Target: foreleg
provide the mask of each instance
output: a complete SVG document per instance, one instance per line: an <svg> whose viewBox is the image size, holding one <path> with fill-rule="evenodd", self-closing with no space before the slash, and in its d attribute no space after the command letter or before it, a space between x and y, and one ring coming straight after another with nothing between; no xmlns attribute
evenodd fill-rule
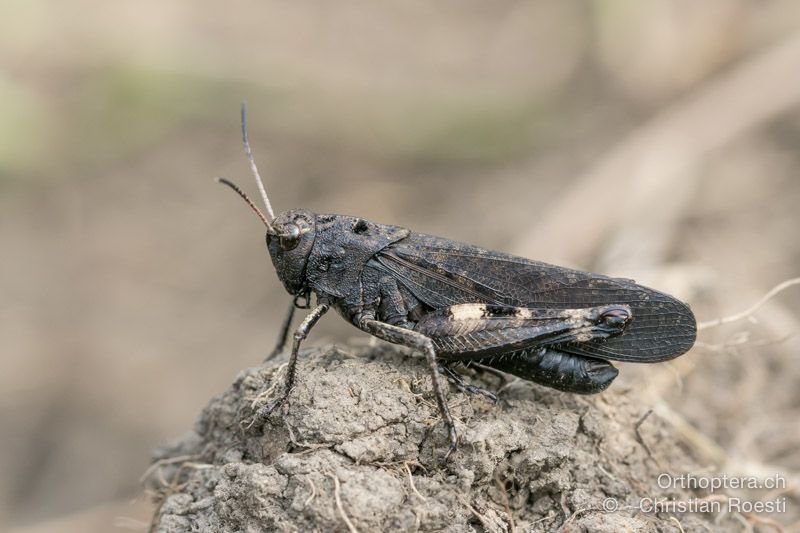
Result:
<svg viewBox="0 0 800 533"><path fill-rule="evenodd" d="M273 358L279 354L284 350L295 311L295 304L293 299L290 305L282 324L276 345L272 351L263 361L267 361Z"/></svg>
<svg viewBox="0 0 800 533"><path fill-rule="evenodd" d="M290 356L285 380L283 390L280 396L268 407L259 412L259 417L266 417L285 402L289 395L294 385L296 374L297 361L300 344L306 338L313 327L318 321L329 309L329 305L323 302L313 309L304 319L295 331L293 335L293 342L292 351Z"/></svg>

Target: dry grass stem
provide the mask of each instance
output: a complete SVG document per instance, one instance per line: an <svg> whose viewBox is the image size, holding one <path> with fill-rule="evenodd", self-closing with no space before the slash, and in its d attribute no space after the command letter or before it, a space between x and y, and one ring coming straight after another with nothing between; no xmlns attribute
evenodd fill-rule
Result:
<svg viewBox="0 0 800 533"><path fill-rule="evenodd" d="M709 321L698 323L697 327L699 331L746 319L754 315L757 311L778 294L787 289L796 285L800 285L800 277L796 277L780 283L767 292L763 297L750 307L739 313Z"/></svg>

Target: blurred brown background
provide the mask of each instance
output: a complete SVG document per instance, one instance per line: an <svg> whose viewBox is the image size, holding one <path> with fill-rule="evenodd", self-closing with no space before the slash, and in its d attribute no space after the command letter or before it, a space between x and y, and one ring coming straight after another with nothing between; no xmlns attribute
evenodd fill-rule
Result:
<svg viewBox="0 0 800 533"><path fill-rule="evenodd" d="M627 277L670 291L691 303L702 321L745 309L773 285L800 273L800 3L793 0L516 1L376 2L118 2L7 0L0 4L0 453L0 528L22 531L108 531L114 526L142 527L149 514L137 484L153 446L185 431L210 396L222 390L242 368L259 362L271 347L288 298L275 277L264 246L263 227L238 199L211 180L216 175L231 177L255 194L239 139L238 105L249 102L252 143L276 210L302 206L321 212L348 213L540 259ZM657 412L684 427L688 446L701 447L711 466L734 472L780 472L794 482L800 469L797 338L800 289L791 289L758 312L754 321L702 332L702 345L670 366L623 368L622 385L641 387ZM324 321L310 341L348 340L356 331L333 317ZM799 520L794 491L788 515L775 517L786 525Z"/></svg>

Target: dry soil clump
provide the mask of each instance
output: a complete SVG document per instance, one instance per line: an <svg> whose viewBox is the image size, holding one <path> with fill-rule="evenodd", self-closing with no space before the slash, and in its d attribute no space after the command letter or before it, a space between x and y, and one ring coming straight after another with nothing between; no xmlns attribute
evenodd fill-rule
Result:
<svg viewBox="0 0 800 533"><path fill-rule="evenodd" d="M667 531L726 530L726 523L712 523L708 515L641 512L642 498L686 500L700 496L683 490L658 487L659 474L679 475L699 467L664 422L637 403L636 392L617 387L593 398L564 394L516 379L500 389L497 405L449 387L449 402L460 436L460 447L443 466L440 461L447 448L447 438L431 394L430 381L421 358L398 348L383 345L347 351L333 346L301 353L297 384L282 412L259 421L256 412L275 397L284 372L286 356L241 372L230 387L206 406L190 433L158 451L147 481L160 503L152 524L155 531L172 533L194 531L466 531ZM497 377L467 374L470 381L494 390L500 386Z"/></svg>

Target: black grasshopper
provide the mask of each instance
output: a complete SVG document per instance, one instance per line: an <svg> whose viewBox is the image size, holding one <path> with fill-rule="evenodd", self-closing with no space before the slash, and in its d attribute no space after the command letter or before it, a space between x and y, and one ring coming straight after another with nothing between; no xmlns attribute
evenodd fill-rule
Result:
<svg viewBox="0 0 800 533"><path fill-rule="evenodd" d="M426 358L438 407L449 432L450 446L445 458L457 447L457 435L443 391L442 373L466 391L480 393L496 400L492 393L466 384L450 367L458 363L506 372L563 391L586 394L604 391L619 373L609 360L646 363L666 361L689 351L696 338L696 321L689 307L673 297L627 280L563 268L429 235L420 234L401 227L374 223L358 217L317 213L295 208L275 217L249 147L244 105L242 109L242 128L245 150L267 209L267 217L232 182L219 178L243 197L267 227L266 244L278 276L293 299L274 354L285 346L295 307L312 309L293 334L293 343L283 391L260 415L266 416L285 402L295 382L299 346L319 319L331 308L359 329L384 340L420 350ZM311 294L318 302L311 308Z"/></svg>

